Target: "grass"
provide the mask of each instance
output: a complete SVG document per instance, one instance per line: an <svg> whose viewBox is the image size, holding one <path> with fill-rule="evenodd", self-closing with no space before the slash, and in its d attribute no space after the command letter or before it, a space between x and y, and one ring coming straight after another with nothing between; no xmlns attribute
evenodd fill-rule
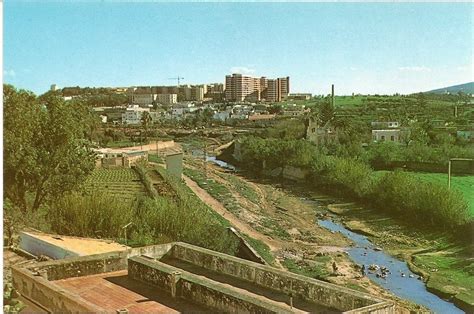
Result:
<svg viewBox="0 0 474 314"><path fill-rule="evenodd" d="M286 240L290 240L291 238L290 234L284 229L274 220L268 217L263 217L261 221L261 225L265 228L269 230L269 231L265 230L261 230L263 229L259 227L256 228L259 229L265 234L282 239Z"/></svg>
<svg viewBox="0 0 474 314"><path fill-rule="evenodd" d="M312 261L296 261L292 259L285 258L282 264L286 268L291 272L298 274L316 279L325 280L330 274L327 269L326 265L330 262L331 258L328 256L317 257L316 261L310 260Z"/></svg>
<svg viewBox="0 0 474 314"><path fill-rule="evenodd" d="M160 164L164 163L164 161L162 157L154 154L149 154L148 157L148 161Z"/></svg>
<svg viewBox="0 0 474 314"><path fill-rule="evenodd" d="M244 238L257 252L268 264L273 265L274 265L275 258L274 257L271 252L270 248L263 242L259 240L250 237L244 234L241 234Z"/></svg>
<svg viewBox="0 0 474 314"><path fill-rule="evenodd" d="M448 252L429 254L420 254L414 256L413 263L417 266L431 270L427 284L427 288L431 290L435 290L447 297L452 296L474 304L474 280L472 280L474 273L474 264L468 258L462 259L458 256L454 256L453 252Z"/></svg>
<svg viewBox="0 0 474 314"><path fill-rule="evenodd" d="M241 210L240 206L233 196L228 188L212 179L206 178L202 172L197 170L184 167L184 174L189 177L194 181L202 188L208 192L211 196L215 198L224 205L224 207L233 213L238 214Z"/></svg>
<svg viewBox="0 0 474 314"><path fill-rule="evenodd" d="M222 173L219 173L219 177L220 176L225 179L230 183L231 183L238 193L248 200L257 205L260 204L260 197L259 195L248 183L234 175L230 175Z"/></svg>

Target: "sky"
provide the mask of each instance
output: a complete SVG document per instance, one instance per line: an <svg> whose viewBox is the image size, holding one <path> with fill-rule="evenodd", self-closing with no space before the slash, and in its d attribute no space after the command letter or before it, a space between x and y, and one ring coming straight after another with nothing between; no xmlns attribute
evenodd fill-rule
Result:
<svg viewBox="0 0 474 314"><path fill-rule="evenodd" d="M185 77L181 84L224 83L226 74L239 73L270 78L290 76L290 92L310 92L314 94L328 94L333 83L337 95L413 93L473 81L472 63L473 57L473 4L467 3L228 3L129 3L105 1L97 2L28 2L5 0L3 8L3 81L19 88L31 90L38 94L46 92L52 83L60 86L127 86L176 85L175 76Z"/></svg>

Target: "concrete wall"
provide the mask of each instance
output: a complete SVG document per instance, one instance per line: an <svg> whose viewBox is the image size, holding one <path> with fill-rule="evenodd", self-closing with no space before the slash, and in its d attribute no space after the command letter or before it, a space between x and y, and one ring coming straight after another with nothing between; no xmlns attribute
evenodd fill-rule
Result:
<svg viewBox="0 0 474 314"><path fill-rule="evenodd" d="M228 230L239 242L237 253L234 255L237 257L261 264L267 265L267 263L253 248L233 227L229 227Z"/></svg>
<svg viewBox="0 0 474 314"><path fill-rule="evenodd" d="M177 154L167 155L166 158L166 169L167 173L175 177L180 179L182 178L183 166L183 156L182 152Z"/></svg>
<svg viewBox="0 0 474 314"><path fill-rule="evenodd" d="M32 274L16 267L12 267L12 277L13 285L22 296L39 304L48 311L52 313L99 313L103 311L102 309L80 298L76 295L56 286L40 276L35 276Z"/></svg>
<svg viewBox="0 0 474 314"><path fill-rule="evenodd" d="M296 295L308 301L319 304L342 311L347 311L383 302L383 301L366 294L332 284L302 276L279 270L266 266L246 261L224 254L215 252L205 249L192 246L183 243L179 243L171 249L170 253L173 257L216 272L221 273L249 281L259 286L290 294L290 290ZM385 305L385 312L390 314L393 310L393 304L387 302Z"/></svg>
<svg viewBox="0 0 474 314"><path fill-rule="evenodd" d="M210 280L204 277L181 271L177 268L157 261L137 256L129 259L128 268L128 275L132 278L158 287L174 297L186 299L186 300L203 305L215 311L229 313L293 313L285 306L283 306L274 301L261 299L243 290Z"/></svg>
<svg viewBox="0 0 474 314"><path fill-rule="evenodd" d="M60 247L23 232L20 232L20 241L19 248L27 252L36 256L44 255L49 257L53 259L62 259L72 257L76 257L80 254Z"/></svg>

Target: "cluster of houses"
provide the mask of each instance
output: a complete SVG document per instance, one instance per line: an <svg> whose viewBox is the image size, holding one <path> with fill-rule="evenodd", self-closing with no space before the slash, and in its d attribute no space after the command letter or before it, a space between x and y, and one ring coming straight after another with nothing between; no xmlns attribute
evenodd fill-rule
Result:
<svg viewBox="0 0 474 314"><path fill-rule="evenodd" d="M293 104L285 104L278 113L271 113L271 106L267 104L244 103L226 104L219 103L205 104L193 102L182 102L170 105L168 108L161 106L141 106L137 104L132 104L128 106L110 107L97 107L93 109L99 114L103 123L111 123L127 125L141 125L145 113L149 116L152 122L162 119L175 120L179 121L197 114L205 110L209 110L212 114L212 118L217 121L224 122L231 120L266 121L273 120L279 115L285 117L295 117L302 116L310 112L310 109L303 105Z"/></svg>

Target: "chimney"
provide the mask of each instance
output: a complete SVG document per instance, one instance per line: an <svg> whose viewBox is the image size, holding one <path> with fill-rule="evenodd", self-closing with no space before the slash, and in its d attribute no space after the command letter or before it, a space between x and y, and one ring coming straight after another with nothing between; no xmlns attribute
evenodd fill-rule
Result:
<svg viewBox="0 0 474 314"><path fill-rule="evenodd" d="M334 109L335 106L335 99L334 88L334 84L332 84L332 94L331 92L332 98L331 97L332 101L332 105Z"/></svg>

